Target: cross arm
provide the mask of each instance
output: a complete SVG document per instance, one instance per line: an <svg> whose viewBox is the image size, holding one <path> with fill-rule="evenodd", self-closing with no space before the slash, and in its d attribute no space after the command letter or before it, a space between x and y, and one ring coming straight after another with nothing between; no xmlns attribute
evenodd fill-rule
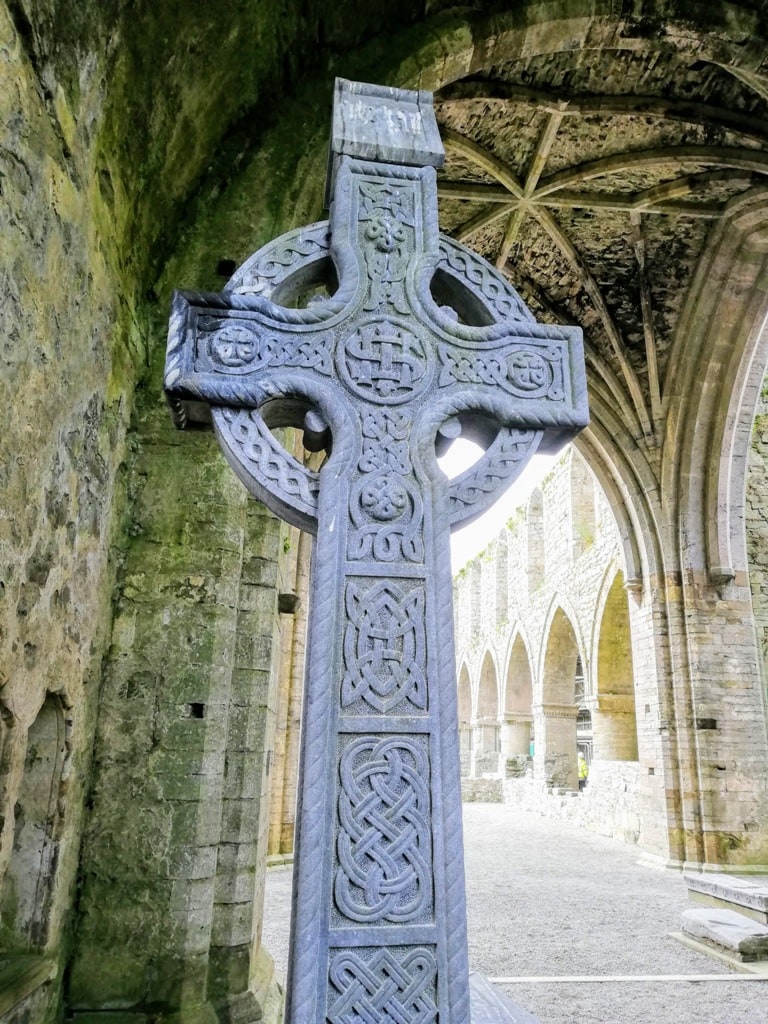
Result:
<svg viewBox="0 0 768 1024"><path fill-rule="evenodd" d="M254 301L252 297L233 294L177 291L174 295L170 320L164 386L176 425L182 428L194 424L209 425L211 406L258 407L268 400L300 392L296 375L307 375L328 379L332 376L332 332L313 322L296 323L276 320L265 314L260 307L271 309L272 303Z"/></svg>
<svg viewBox="0 0 768 1024"><path fill-rule="evenodd" d="M469 338L437 341L437 400L459 411L463 405L467 412L458 414L462 424L462 434L472 439L472 434L483 430L483 412L502 426L543 431L541 449L555 451L578 433L589 421L584 363L582 331L575 327L556 327L526 323L520 325L519 333L508 332L494 340L471 343Z"/></svg>

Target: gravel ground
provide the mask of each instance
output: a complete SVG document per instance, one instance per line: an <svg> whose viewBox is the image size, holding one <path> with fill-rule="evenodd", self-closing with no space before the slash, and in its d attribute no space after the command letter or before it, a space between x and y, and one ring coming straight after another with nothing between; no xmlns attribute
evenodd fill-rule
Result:
<svg viewBox="0 0 768 1024"><path fill-rule="evenodd" d="M470 967L493 979L552 978L558 976L652 975L713 975L713 981L503 981L500 987L544 1024L768 1024L768 981L738 981L745 975L731 974L726 966L680 944L668 934L680 929L680 915L689 904L680 874L639 863L635 849L561 823L494 804L466 804L464 808ZM268 871L263 938L282 974L287 962L291 869L284 867Z"/></svg>

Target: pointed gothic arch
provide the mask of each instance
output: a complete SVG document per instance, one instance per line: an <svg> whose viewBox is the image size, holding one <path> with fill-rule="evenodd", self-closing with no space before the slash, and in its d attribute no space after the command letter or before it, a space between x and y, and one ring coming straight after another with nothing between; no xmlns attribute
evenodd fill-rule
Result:
<svg viewBox="0 0 768 1024"><path fill-rule="evenodd" d="M533 679L531 661L527 645L520 631L515 630L508 658L504 692L503 720L501 736L501 750L504 755L529 755L531 743L533 739Z"/></svg>
<svg viewBox="0 0 768 1024"><path fill-rule="evenodd" d="M632 650L628 603L622 571L614 569L606 580L596 622L595 677L595 693L590 702L594 731L594 758L600 760L637 761L638 756L637 728Z"/></svg>
<svg viewBox="0 0 768 1024"><path fill-rule="evenodd" d="M577 725L578 707L576 697L576 680L579 666L584 666L583 645L579 644L573 618L565 612L560 600L551 610L542 651L541 688L541 702L537 710L534 768L536 777L548 787L574 790L578 789L577 756Z"/></svg>
<svg viewBox="0 0 768 1024"><path fill-rule="evenodd" d="M497 773L500 745L499 714L499 677L496 661L490 649L486 649L482 658L477 683L473 737L474 774Z"/></svg>

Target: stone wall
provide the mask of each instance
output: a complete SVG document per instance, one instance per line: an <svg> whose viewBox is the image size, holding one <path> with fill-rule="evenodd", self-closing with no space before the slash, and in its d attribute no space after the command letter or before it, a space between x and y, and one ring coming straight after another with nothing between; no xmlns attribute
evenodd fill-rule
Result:
<svg viewBox="0 0 768 1024"><path fill-rule="evenodd" d="M762 682L764 690L768 681L768 386L765 382L757 409L753 428L751 449L749 455L746 496L746 528L751 590L755 624L762 660Z"/></svg>
<svg viewBox="0 0 768 1024"><path fill-rule="evenodd" d="M4 414L0 443L0 912L0 948L6 951L36 951L54 956L54 981L19 1009L41 1024L58 1016L61 996L60 981L74 896L102 661L108 643L115 567L112 548L120 532L124 492L120 471L133 386L146 348L147 324L134 302L130 282L117 275L118 256L110 210L88 144L103 99L84 66L76 121L69 94L48 67L46 75L30 56L31 38L23 36L4 2L0 7L0 273L4 288L0 312L0 384Z"/></svg>
<svg viewBox="0 0 768 1024"><path fill-rule="evenodd" d="M708 637L698 640L711 662L705 669L708 690L718 693L716 703L698 702L695 717L672 687L666 642L669 625L654 596L632 580L623 588L623 554L613 517L600 489L586 477L581 459L573 452L565 456L492 545L460 573L455 582L458 672L463 734L472 738L462 755L465 799L499 799L548 815L565 816L595 830L636 844L663 860L670 859L670 820L683 811L677 786L680 757L675 738L683 728L695 730L702 760L699 799L712 807L725 796L731 813L738 817L741 798L750 806L757 781L749 776L750 751L725 735L733 722L747 730L749 722L740 709L752 686L750 679L732 680L722 674L722 652L737 653L752 620L735 587L722 592L715 604L697 596L701 614L706 613ZM763 642L768 634L768 566L765 554L767 477L764 397L754 424L747 482L747 538L755 622ZM500 735L488 750L487 678L491 665ZM590 773L585 793L576 795L576 746L588 752ZM707 855L717 864L738 853L739 841L733 836L730 848L713 844ZM533 735L534 754L524 774L506 767L523 761L529 728ZM768 824L755 819L746 829L756 832L756 849ZM757 722L753 741L759 758L764 722ZM728 835L729 822L721 818L720 831ZM576 678L576 657L584 686ZM577 704L583 710L574 727Z"/></svg>
<svg viewBox="0 0 768 1024"><path fill-rule="evenodd" d="M207 1004L244 1008L261 995L251 992L267 843L270 757L273 744L281 624L277 595L288 588L280 573L287 529L249 496L226 464L211 434L175 432L162 402L148 392L139 405L130 442L131 520L123 553L111 643L102 686L95 752L95 780L82 852L80 914L68 1002L76 1014L133 1005L179 1006L191 1015Z"/></svg>

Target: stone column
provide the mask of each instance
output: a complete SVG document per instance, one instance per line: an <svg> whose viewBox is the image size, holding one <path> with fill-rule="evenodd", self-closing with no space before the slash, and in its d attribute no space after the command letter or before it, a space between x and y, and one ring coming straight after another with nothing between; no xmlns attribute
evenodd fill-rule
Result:
<svg viewBox="0 0 768 1024"><path fill-rule="evenodd" d="M578 790L576 723L578 708L574 705L547 703L538 705L534 708L535 731L534 778L548 789L563 789Z"/></svg>
<svg viewBox="0 0 768 1024"><path fill-rule="evenodd" d="M530 735L532 719L532 714L527 714L507 712L502 723L500 743L502 756L529 755L530 747Z"/></svg>
<svg viewBox="0 0 768 1024"><path fill-rule="evenodd" d="M472 729L473 775L477 777L486 774L496 774L499 770L500 751L499 734L499 725L497 719L485 718L479 718L474 721Z"/></svg>
<svg viewBox="0 0 768 1024"><path fill-rule="evenodd" d="M592 717L593 731L593 756L595 760L630 761L637 761L637 732L635 720L635 703L633 694L604 693L594 697L587 698L585 703Z"/></svg>

